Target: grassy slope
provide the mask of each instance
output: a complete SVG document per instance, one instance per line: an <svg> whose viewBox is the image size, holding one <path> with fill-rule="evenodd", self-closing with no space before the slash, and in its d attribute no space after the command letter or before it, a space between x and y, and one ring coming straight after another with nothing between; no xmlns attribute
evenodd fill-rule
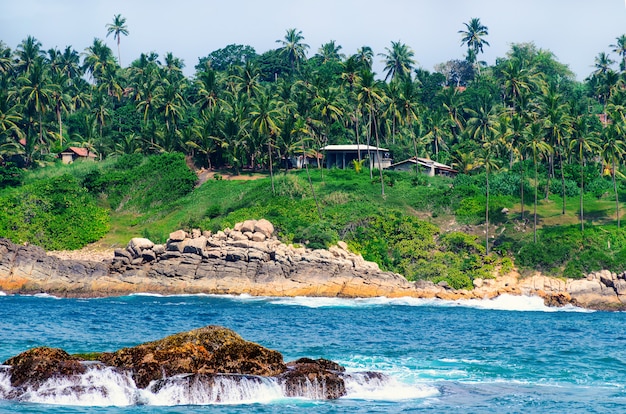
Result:
<svg viewBox="0 0 626 414"><path fill-rule="evenodd" d="M276 196L271 196L271 183L268 177L255 180L221 180L209 179L191 193L167 205L145 211L127 210L111 211L110 232L94 245L103 248L124 246L130 238L140 236L148 237L157 242L164 242L170 232L180 228L201 228L215 231L249 218L266 218L274 222L281 238L287 242L303 243L322 233L321 242L330 243L347 236L365 220L383 211L394 210L436 224L442 234L453 231L462 231L477 236L479 241L484 240L484 226L480 223L484 208L484 196L465 197L452 189L453 181L449 179L421 177L416 181L410 173L392 175L386 179L385 196L381 196L381 188L376 176L372 181L367 170L357 174L352 171L312 169L310 173L322 214L322 220L318 216L316 205L304 171L281 172L275 175ZM533 224L532 195L527 194L525 209L525 220L521 220L519 200L511 197L493 197L491 204L496 213L504 206L510 210L508 215L492 214L493 221L490 232L496 245L503 243L509 250L532 242ZM552 194L548 200L540 199L538 206L538 228L561 226L572 234L579 223L579 197L568 198L566 215L561 214L561 198ZM585 198L585 223L605 226L615 228L614 199L608 194L599 199L589 196ZM93 163L76 163L69 166L60 166L38 170L28 174L27 183L69 172L80 179L93 169ZM467 219L454 214L462 203L470 199L474 200L474 215ZM613 249L621 249L621 240L613 242ZM107 198L100 198L101 206L107 206ZM106 163L100 163L99 168L106 167ZM327 228L333 231L323 234Z"/></svg>

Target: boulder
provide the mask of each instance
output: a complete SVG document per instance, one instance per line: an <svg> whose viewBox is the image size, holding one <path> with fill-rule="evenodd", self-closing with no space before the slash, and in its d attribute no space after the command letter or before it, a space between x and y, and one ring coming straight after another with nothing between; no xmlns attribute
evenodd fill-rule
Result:
<svg viewBox="0 0 626 414"><path fill-rule="evenodd" d="M303 396L316 399L336 399L346 395L346 389L344 380L341 375L346 370L341 366L331 361L323 359L314 360L307 358L302 358L288 364L288 370L277 377L288 397L298 397Z"/></svg>
<svg viewBox="0 0 626 414"><path fill-rule="evenodd" d="M14 387L36 386L51 378L73 375L84 373L86 369L79 358L70 355L62 349L45 347L37 347L29 350L7 360L2 364L11 366L11 385Z"/></svg>
<svg viewBox="0 0 626 414"><path fill-rule="evenodd" d="M227 373L234 373L247 375L274 376L283 372L287 369L281 354L245 340L231 330L216 326L206 327L173 335L157 341L147 343L130 348L125 348L115 352L101 354L100 361L107 365L127 370L131 373L138 387L145 388L153 381L179 374L192 373L206 374Z"/></svg>
<svg viewBox="0 0 626 414"><path fill-rule="evenodd" d="M143 250L152 249L154 243L150 240L146 238L132 238L129 242L127 246L127 250L132 254L134 258L140 257Z"/></svg>
<svg viewBox="0 0 626 414"><path fill-rule="evenodd" d="M252 231L254 232L258 232L263 233L266 237L267 238L271 238L274 232L274 227L272 223L265 219L259 219L254 225Z"/></svg>
<svg viewBox="0 0 626 414"><path fill-rule="evenodd" d="M242 233L249 232L254 232L255 227L256 223L256 220L247 220L240 224L241 225L238 231Z"/></svg>
<svg viewBox="0 0 626 414"><path fill-rule="evenodd" d="M171 233L170 232L168 241L177 242L184 241L186 237L187 239L187 233L183 230L178 230L176 231Z"/></svg>
<svg viewBox="0 0 626 414"><path fill-rule="evenodd" d="M204 236L200 236L192 239L187 239L182 243L183 247L182 253L190 253L198 255L202 255L204 250L207 245L207 240Z"/></svg>

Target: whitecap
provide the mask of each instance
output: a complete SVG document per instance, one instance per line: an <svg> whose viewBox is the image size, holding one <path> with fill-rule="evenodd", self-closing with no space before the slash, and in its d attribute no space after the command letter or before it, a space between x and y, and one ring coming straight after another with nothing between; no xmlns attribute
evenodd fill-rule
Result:
<svg viewBox="0 0 626 414"><path fill-rule="evenodd" d="M409 384L403 383L392 377L376 375L372 376L365 373L352 373L346 375L344 378L347 394L345 398L354 399L370 400L389 401L394 401L414 399L420 399L435 396L441 392L434 386L425 384Z"/></svg>
<svg viewBox="0 0 626 414"><path fill-rule="evenodd" d="M4 291L0 291L0 296L7 296L7 295Z"/></svg>

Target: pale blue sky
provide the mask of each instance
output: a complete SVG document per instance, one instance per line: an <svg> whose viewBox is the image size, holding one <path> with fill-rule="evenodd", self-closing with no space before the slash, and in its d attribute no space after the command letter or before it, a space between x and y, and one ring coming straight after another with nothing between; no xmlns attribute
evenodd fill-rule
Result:
<svg viewBox="0 0 626 414"><path fill-rule="evenodd" d="M482 59L493 65L496 58L505 55L512 43L533 42L541 48L550 50L582 80L592 72L595 57L600 52L608 52L616 37L626 33L626 8L624 0L380 0L325 0L309 1L287 0L205 0L0 0L0 39L13 49L28 35L34 35L46 48L71 46L81 52L92 43L94 37L104 38L117 55L115 42L111 36L107 38L105 26L118 13L126 17L130 34L121 41L122 63L125 67L142 52L155 51L161 55L170 51L185 61L187 75L192 74L199 57L232 43L248 44L260 53L279 46L275 41L283 38L287 28L296 28L302 31L311 57L323 43L333 39L343 47L342 52L349 55L365 44L372 47L376 54L383 53L392 41L400 41L410 46L420 67L433 71L433 66L446 60L463 58L465 50L460 44L459 30L463 29L463 23L477 16L489 29L488 41L492 45L486 48ZM382 72L381 58L376 56L375 72Z"/></svg>

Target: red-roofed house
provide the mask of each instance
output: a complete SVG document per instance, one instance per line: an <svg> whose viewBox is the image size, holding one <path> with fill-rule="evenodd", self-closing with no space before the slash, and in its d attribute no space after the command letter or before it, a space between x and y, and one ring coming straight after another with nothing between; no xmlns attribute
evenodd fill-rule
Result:
<svg viewBox="0 0 626 414"><path fill-rule="evenodd" d="M64 164L69 164L73 162L78 159L84 159L95 160L96 154L90 151L86 148L80 147L69 147L60 153L59 156Z"/></svg>

